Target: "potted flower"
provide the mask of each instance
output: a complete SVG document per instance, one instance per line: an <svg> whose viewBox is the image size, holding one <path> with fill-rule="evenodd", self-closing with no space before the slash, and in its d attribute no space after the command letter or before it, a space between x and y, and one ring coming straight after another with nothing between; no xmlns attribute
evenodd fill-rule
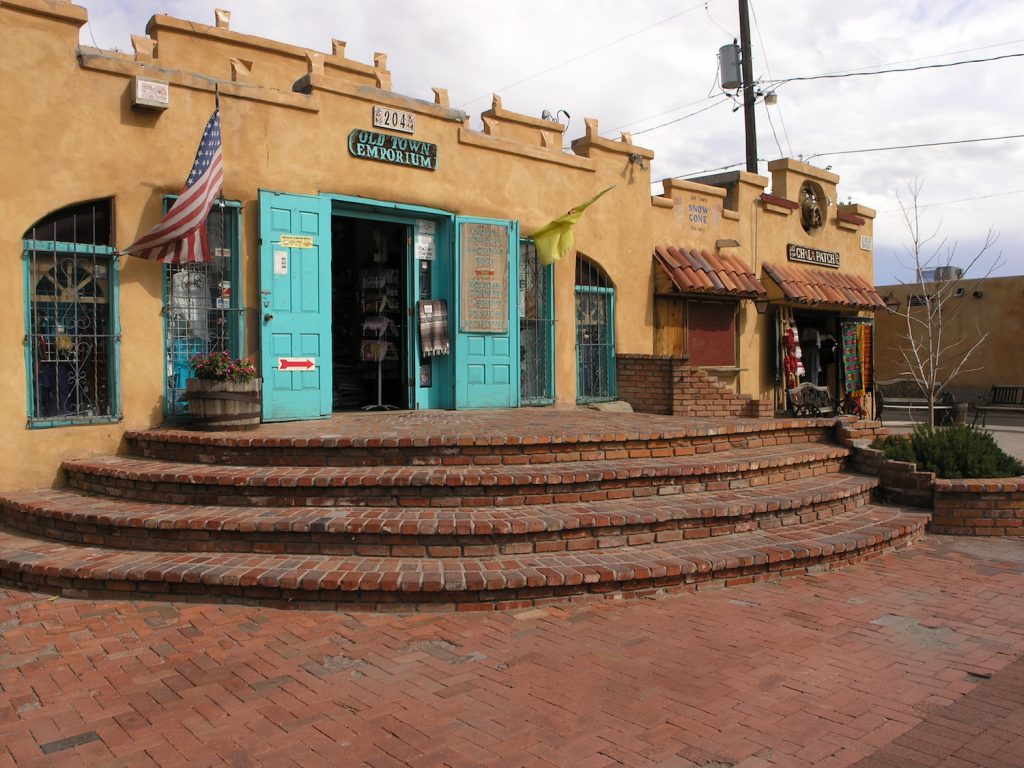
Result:
<svg viewBox="0 0 1024 768"><path fill-rule="evenodd" d="M189 359L193 377L187 380L186 390L192 426L209 429L246 429L258 426L260 419L260 381L255 363L251 358L242 359L234 358L225 352L210 352L195 355Z"/></svg>

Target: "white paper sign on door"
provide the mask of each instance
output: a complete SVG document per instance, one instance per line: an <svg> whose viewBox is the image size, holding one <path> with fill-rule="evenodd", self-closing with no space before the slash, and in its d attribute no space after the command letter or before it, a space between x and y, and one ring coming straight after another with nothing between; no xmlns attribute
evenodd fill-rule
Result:
<svg viewBox="0 0 1024 768"><path fill-rule="evenodd" d="M289 269L289 255L287 250L274 250L274 276L287 276Z"/></svg>

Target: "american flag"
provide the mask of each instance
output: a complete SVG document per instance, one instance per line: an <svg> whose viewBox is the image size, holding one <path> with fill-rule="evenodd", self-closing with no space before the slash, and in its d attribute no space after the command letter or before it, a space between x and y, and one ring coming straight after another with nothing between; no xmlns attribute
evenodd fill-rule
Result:
<svg viewBox="0 0 1024 768"><path fill-rule="evenodd" d="M168 263L204 262L210 260L205 221L222 187L223 173L219 100L206 126L190 173L181 194L156 226L141 238L120 253Z"/></svg>

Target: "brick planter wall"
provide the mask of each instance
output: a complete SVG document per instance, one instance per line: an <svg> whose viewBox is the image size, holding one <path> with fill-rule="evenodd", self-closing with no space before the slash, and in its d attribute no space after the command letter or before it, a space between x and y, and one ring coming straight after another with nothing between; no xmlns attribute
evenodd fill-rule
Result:
<svg viewBox="0 0 1024 768"><path fill-rule="evenodd" d="M706 372L689 366L686 358L648 355L617 355L618 395L638 412L706 418L766 418L772 414L772 403L732 392L728 387Z"/></svg>
<svg viewBox="0 0 1024 768"><path fill-rule="evenodd" d="M994 479L936 480L934 488L934 513L928 530L935 533L983 536L1024 536L1024 478Z"/></svg>
<svg viewBox="0 0 1024 768"><path fill-rule="evenodd" d="M936 478L934 473L918 471L914 463L887 460L881 451L867 447L874 438L888 434L879 422L855 421L842 418L836 425L836 440L844 446L855 448L848 463L852 470L879 477L880 483L875 492L880 501L934 510L928 532L939 534L989 536L1024 536L1024 478L944 480Z"/></svg>
<svg viewBox="0 0 1024 768"><path fill-rule="evenodd" d="M850 467L856 471L877 476L881 482L875 493L881 502L929 509L933 507L933 488L935 481L934 473L917 471L916 463L893 461L886 459L881 451L858 445L851 458Z"/></svg>
<svg viewBox="0 0 1024 768"><path fill-rule="evenodd" d="M838 443L851 448L865 447L876 438L889 435L889 430L883 427L881 421L857 420L854 416L840 417L836 425L835 437Z"/></svg>

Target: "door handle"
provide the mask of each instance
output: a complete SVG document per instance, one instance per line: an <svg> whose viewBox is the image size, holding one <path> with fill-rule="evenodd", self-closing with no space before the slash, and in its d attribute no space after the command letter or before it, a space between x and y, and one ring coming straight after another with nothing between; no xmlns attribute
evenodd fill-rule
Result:
<svg viewBox="0 0 1024 768"><path fill-rule="evenodd" d="M268 313L263 315L263 320L264 322L268 322L272 320L273 319L273 315Z"/></svg>

